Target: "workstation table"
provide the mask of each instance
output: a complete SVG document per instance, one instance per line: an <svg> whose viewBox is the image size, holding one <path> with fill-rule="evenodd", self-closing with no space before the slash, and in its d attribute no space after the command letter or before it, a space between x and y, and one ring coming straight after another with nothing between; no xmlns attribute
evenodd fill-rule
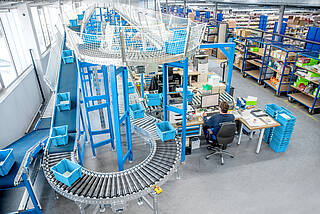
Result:
<svg viewBox="0 0 320 214"><path fill-rule="evenodd" d="M252 115L251 114L251 118L253 117L256 119L261 121L260 124L256 123L255 125L249 123L249 122L248 118L242 116L242 114L238 112L234 112L234 114L236 118L236 120L240 121L241 123L240 133L239 134L238 145L240 145L243 133L244 126L248 128L250 131L251 132L250 135L249 139L251 140L252 138L253 131L260 130L260 133L256 150L257 155L260 151L261 146L263 137L264 135L265 129L270 128L276 127L282 125L279 123L271 117L270 116L266 116L261 119ZM271 121L269 122L265 121L267 120ZM249 110L244 110L247 111L251 111Z"/></svg>
<svg viewBox="0 0 320 214"><path fill-rule="evenodd" d="M231 113L235 116L235 120L241 122L241 126L238 141L238 143L236 144L240 145L243 133L244 126L248 128L250 131L250 141L252 138L253 131L260 130L260 134L258 140L257 149L256 147L256 151L257 155L260 151L261 146L265 130L266 129L280 126L281 124L276 121L276 120L269 116L266 116L261 119L252 115L250 119L254 118L261 121L259 125L259 122L254 125L249 122L249 118L243 116L243 112L247 112L246 111L250 114L251 113L248 112L252 110L246 110L241 113L237 111L232 111ZM187 127L198 126L200 126L204 124L204 120L200 117L194 116L192 120L187 120ZM174 124L175 129L176 128L180 128L181 126ZM269 122L266 121L268 120Z"/></svg>

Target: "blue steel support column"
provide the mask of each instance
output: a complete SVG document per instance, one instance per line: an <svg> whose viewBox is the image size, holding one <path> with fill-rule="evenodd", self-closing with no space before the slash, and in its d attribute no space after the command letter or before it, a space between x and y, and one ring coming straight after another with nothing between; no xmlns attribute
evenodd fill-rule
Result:
<svg viewBox="0 0 320 214"><path fill-rule="evenodd" d="M236 44L234 43L215 43L211 44L202 44L200 45L200 49L216 48L220 48L221 50L227 58L228 60L228 74L226 90L229 94L230 92L231 84L233 67L234 57L235 52L235 48ZM227 47L228 49L228 50L226 49Z"/></svg>
<svg viewBox="0 0 320 214"><path fill-rule="evenodd" d="M96 156L95 151L94 145L93 142L92 132L91 125L87 108L88 103L86 99L86 95L85 94L86 88L84 84L85 84L85 77L80 70L84 68L81 65L81 64L77 58L78 71L78 74L80 78L82 93L83 91L83 98L85 109L85 113L87 120L87 128L89 133L89 137L92 151L94 157Z"/></svg>
<svg viewBox="0 0 320 214"><path fill-rule="evenodd" d="M119 171L120 171L124 170L123 163L123 156L122 147L121 134L119 116L119 105L118 101L117 82L116 68L114 65L110 65L109 69L110 75L111 84L112 98L113 113L114 121L114 128L116 144L116 148L118 163L118 167Z"/></svg>
<svg viewBox="0 0 320 214"><path fill-rule="evenodd" d="M229 93L230 95L231 85L232 75L233 71L233 67L235 51L235 46L231 46L230 48L229 46L229 51L228 51L230 55L228 57L227 55L228 61L228 74L226 90L228 94Z"/></svg>
<svg viewBox="0 0 320 214"><path fill-rule="evenodd" d="M141 98L144 98L144 74L143 73L139 74L141 75Z"/></svg>
<svg viewBox="0 0 320 214"><path fill-rule="evenodd" d="M168 78L168 74L167 69L168 71L168 66L167 64L163 64L163 119L164 121L168 121L168 113L167 109L168 101L167 97L168 95L168 84L167 80Z"/></svg>
<svg viewBox="0 0 320 214"><path fill-rule="evenodd" d="M101 23L103 21L102 10L102 8L100 8L100 15Z"/></svg>
<svg viewBox="0 0 320 214"><path fill-rule="evenodd" d="M107 107L107 111L108 119L110 134L112 149L113 150L115 150L114 141L114 135L112 119L111 110L111 105L109 89L109 84L107 68L104 64L102 67L104 79L104 83L105 93L107 99L106 101L109 105Z"/></svg>
<svg viewBox="0 0 320 214"><path fill-rule="evenodd" d="M23 180L24 185L25 185L32 202L32 203L34 206L34 212L31 211L31 213L36 213L40 214L42 213L40 205L38 201L34 192L34 190L30 181L30 180L25 173L21 173L23 174L21 175Z"/></svg>
<svg viewBox="0 0 320 214"><path fill-rule="evenodd" d="M181 161L184 162L185 160L185 153L186 135L187 117L187 103L188 105L187 98L187 92L188 80L188 59L187 57L184 61L183 66L183 106L182 125L182 139L181 137L182 144Z"/></svg>
<svg viewBox="0 0 320 214"><path fill-rule="evenodd" d="M128 157L129 161L133 161L132 144L131 131L131 127L129 109L129 102L128 83L128 72L127 68L125 68L122 73L123 79L122 77L123 85L124 103L124 113L126 118L125 122L126 132L127 150L128 153L129 151Z"/></svg>

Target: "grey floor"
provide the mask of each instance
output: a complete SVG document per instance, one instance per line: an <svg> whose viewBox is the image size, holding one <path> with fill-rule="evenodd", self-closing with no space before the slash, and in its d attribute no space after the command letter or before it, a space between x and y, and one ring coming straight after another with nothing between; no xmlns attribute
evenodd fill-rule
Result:
<svg viewBox="0 0 320 214"><path fill-rule="evenodd" d="M289 147L285 153L276 154L263 142L259 155L255 153L258 133L251 141L246 135L242 140L241 145L233 144L228 150L235 155L235 159L225 158L225 165L221 166L217 157L213 157L209 160L205 160L205 156L208 152L203 142L200 150L193 150L191 155L187 156L184 164L180 167L181 179L177 181L173 175L166 184L162 186L163 190L159 200L159 214L215 213L232 214L280 213L284 214L319 213L320 207L320 114L311 116L307 113L306 108L296 103L292 104L288 102L285 96L279 97L274 96L272 90L258 85L254 80L248 77L244 79L238 71L233 71L232 85L235 89L235 96L246 96L250 95L259 97L258 106L263 108L265 104L274 103L285 107L292 111L297 118L297 123ZM61 197L54 199L54 192L48 185L41 172L36 183L37 193L40 198L40 202L45 213L79 213L78 209L73 202ZM97 159L92 160L90 147L86 150L86 163L88 167L92 167L96 170L108 171L116 168L115 155L108 146L97 149ZM144 144L143 140L136 137L139 142L133 144L135 163L141 162L148 152L148 146ZM153 213L145 204L140 206L134 201L130 201L126 213L136 214ZM218 67L217 60L211 59L208 67L221 75L221 71ZM2 207L6 200L4 197L0 197ZM89 207L86 213L93 213L93 208ZM106 209L105 213L112 213L110 209ZM7 205L7 209L12 208L14 205ZM4 208L4 212L9 211Z"/></svg>

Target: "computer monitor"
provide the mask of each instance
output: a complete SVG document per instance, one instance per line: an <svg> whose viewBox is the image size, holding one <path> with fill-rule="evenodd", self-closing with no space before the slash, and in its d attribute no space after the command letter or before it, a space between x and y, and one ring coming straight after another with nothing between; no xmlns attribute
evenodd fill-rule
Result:
<svg viewBox="0 0 320 214"><path fill-rule="evenodd" d="M201 99L201 108L207 108L217 106L219 105L219 93L210 95L202 96Z"/></svg>

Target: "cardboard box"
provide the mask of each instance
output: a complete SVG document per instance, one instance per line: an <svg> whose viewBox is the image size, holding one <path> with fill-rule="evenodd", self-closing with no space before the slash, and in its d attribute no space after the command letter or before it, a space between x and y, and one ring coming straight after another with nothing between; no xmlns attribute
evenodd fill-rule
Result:
<svg viewBox="0 0 320 214"><path fill-rule="evenodd" d="M201 73L198 77L198 82L207 82L208 80L208 73Z"/></svg>
<svg viewBox="0 0 320 214"><path fill-rule="evenodd" d="M294 16L293 23L293 24L298 25L301 17L300 16L296 16L295 18Z"/></svg>
<svg viewBox="0 0 320 214"><path fill-rule="evenodd" d="M218 51L217 49L217 58L220 59L226 59L226 57L223 52L219 49Z"/></svg>
<svg viewBox="0 0 320 214"><path fill-rule="evenodd" d="M189 18L193 21L195 21L195 14L193 13L189 13L188 15L188 19Z"/></svg>
<svg viewBox="0 0 320 214"><path fill-rule="evenodd" d="M243 33L244 29L236 29L236 35L238 36L242 36L242 31Z"/></svg>
<svg viewBox="0 0 320 214"><path fill-rule="evenodd" d="M251 35L251 31L249 30L243 30L241 34L242 37L249 37Z"/></svg>
<svg viewBox="0 0 320 214"><path fill-rule="evenodd" d="M215 40L215 36L213 35L211 35L203 39L208 40L208 42L214 42Z"/></svg>
<svg viewBox="0 0 320 214"><path fill-rule="evenodd" d="M208 71L208 63L204 64L198 64L198 72L205 73L209 72Z"/></svg>
<svg viewBox="0 0 320 214"><path fill-rule="evenodd" d="M213 52L213 49L206 49L206 52L208 56L212 56Z"/></svg>
<svg viewBox="0 0 320 214"><path fill-rule="evenodd" d="M286 66L284 70L284 74L290 74L291 70L292 69L288 66ZM281 75L283 71L283 66L281 66L276 70L278 70L278 74L280 74Z"/></svg>
<svg viewBox="0 0 320 214"><path fill-rule="evenodd" d="M226 88L226 85L224 83L220 83L216 85L213 85L211 89L211 93L220 93L225 92Z"/></svg>
<svg viewBox="0 0 320 214"><path fill-rule="evenodd" d="M282 82L290 82L290 76L283 76L282 78ZM281 75L282 74L278 73L277 72L276 79L280 81L281 79Z"/></svg>
<svg viewBox="0 0 320 214"><path fill-rule="evenodd" d="M288 61L290 62L295 61L296 55L296 53L290 53L292 52L288 53L287 60ZM280 56L280 60L285 61L287 53L284 51L282 51Z"/></svg>
<svg viewBox="0 0 320 214"><path fill-rule="evenodd" d="M228 23L228 27L231 28L236 28L236 21L234 20L228 20L227 23Z"/></svg>

